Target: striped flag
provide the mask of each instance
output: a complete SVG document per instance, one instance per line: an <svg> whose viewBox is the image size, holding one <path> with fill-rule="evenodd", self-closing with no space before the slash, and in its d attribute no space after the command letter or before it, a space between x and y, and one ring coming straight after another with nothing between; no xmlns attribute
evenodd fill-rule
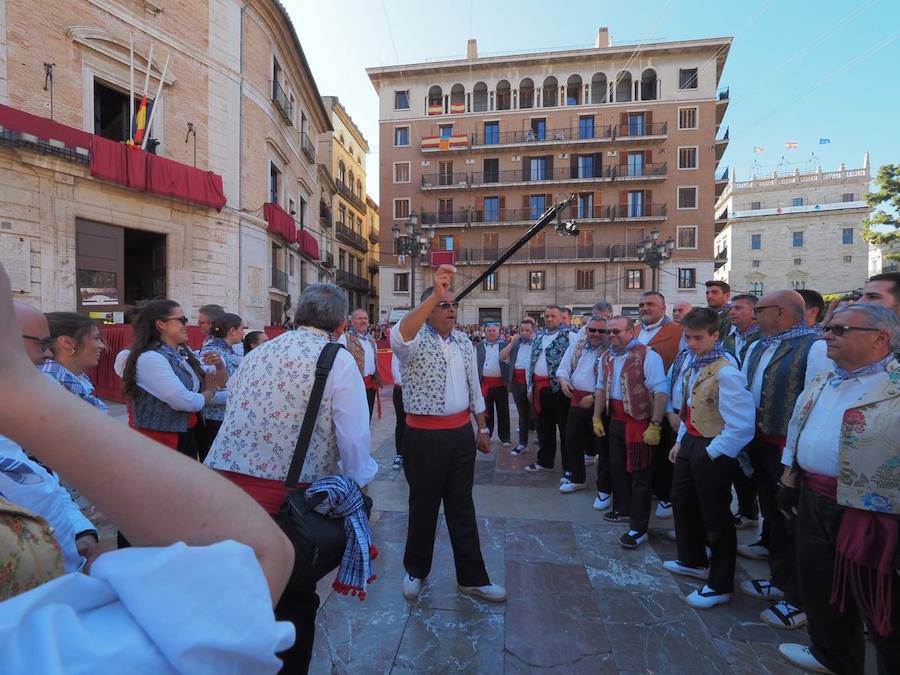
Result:
<svg viewBox="0 0 900 675"><path fill-rule="evenodd" d="M756 154L759 154L765 152L765 148L761 146L754 146L752 151Z"/></svg>
<svg viewBox="0 0 900 675"><path fill-rule="evenodd" d="M132 138L135 145L141 145L145 134L147 130L146 127L152 107L152 102L148 102L148 98L145 94L142 98L136 111L132 122L133 136Z"/></svg>
<svg viewBox="0 0 900 675"><path fill-rule="evenodd" d="M830 144L831 143L831 139L822 137L820 137L818 141L820 145Z"/></svg>
<svg viewBox="0 0 900 675"><path fill-rule="evenodd" d="M788 149L796 149L799 147L799 143L795 141L789 141L785 143L785 148Z"/></svg>

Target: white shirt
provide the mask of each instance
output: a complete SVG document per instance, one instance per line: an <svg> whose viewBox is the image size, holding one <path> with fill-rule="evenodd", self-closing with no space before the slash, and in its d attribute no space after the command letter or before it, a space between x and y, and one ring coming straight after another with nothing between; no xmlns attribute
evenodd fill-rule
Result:
<svg viewBox="0 0 900 675"><path fill-rule="evenodd" d="M22 448L6 437L0 436L0 495L8 501L25 508L44 518L54 530L54 534L60 546L67 572L78 572L86 561L77 551L75 540L77 534L87 530L95 531L96 527L82 513L67 491L60 484L57 476L48 472L44 467L27 457ZM0 670L7 672L5 664ZM0 646L0 654L4 653Z"/></svg>
<svg viewBox="0 0 900 675"><path fill-rule="evenodd" d="M643 363L644 381L645 386L652 394L661 393L667 393L665 368L662 359L659 354L652 349L648 349ZM627 353L613 358L612 388L609 394L609 399L622 400L621 377ZM605 390L605 380L603 359L599 364L596 385L597 390Z"/></svg>
<svg viewBox="0 0 900 675"><path fill-rule="evenodd" d="M595 373L595 364L604 347L593 348L587 341L574 371L572 373L571 363L573 358L576 345L570 345L563 356L556 372L557 378L567 381L576 390L591 392L595 389L596 378Z"/></svg>
<svg viewBox="0 0 900 675"><path fill-rule="evenodd" d="M824 340L816 340L811 347L807 359L807 365L804 383L804 388L809 385L813 378L821 372L833 368L833 362L827 356L826 351L827 347ZM764 374L781 342L776 342L766 348L760 359L752 380L749 384L753 397L755 407L759 409ZM748 375L751 356L760 345L762 341L756 341L749 348L742 365L742 371L746 377Z"/></svg>
<svg viewBox="0 0 900 675"><path fill-rule="evenodd" d="M172 409L185 412L198 412L206 405L205 397L200 392L200 381L193 369L189 368L192 381L192 389L188 390L177 376L167 358L156 351L146 351L137 358L136 381L140 388L169 405ZM123 350L116 357L113 369L121 379L130 350ZM205 372L215 372L215 367L201 364Z"/></svg>
<svg viewBox="0 0 900 675"><path fill-rule="evenodd" d="M363 369L363 377L374 375L376 368L376 356L372 346L368 339L359 338L359 341L362 345L364 354ZM348 340L347 333L343 333L338 340L338 342L346 347L348 346Z"/></svg>
<svg viewBox="0 0 900 675"><path fill-rule="evenodd" d="M484 413L486 406L479 386L470 393L466 374L466 365L460 348L456 341L448 338L443 338L438 334L444 357L447 364L444 397L444 416L454 415L471 408L475 414ZM401 332L398 328L391 333L391 346L394 353L401 363L406 361L412 353L420 338L419 332L409 342L403 339Z"/></svg>
<svg viewBox="0 0 900 675"><path fill-rule="evenodd" d="M648 345L660 330L662 323L666 317L664 316L653 324L646 325L641 322L641 327L640 332L637 338L639 342L645 345Z"/></svg>
<svg viewBox="0 0 900 675"><path fill-rule="evenodd" d="M540 336L536 337L532 345L541 349L534 368L534 375L544 377L550 377L546 359L546 347L550 345L557 337L558 331L551 332L553 333L546 332ZM578 339L578 334L561 328L566 331L570 346L576 343Z"/></svg>
<svg viewBox="0 0 900 675"><path fill-rule="evenodd" d="M734 365L725 365L717 372L716 380L719 390L718 409L724 423L724 429L710 442L706 450L709 456L714 459L722 454L735 459L739 452L753 439L755 432L755 409L752 404L752 395L747 389L745 375ZM689 391L693 389L700 372L698 369L693 369L688 381ZM686 424L682 421L677 436L677 442L681 443L687 431ZM693 403L690 392L687 402L689 406Z"/></svg>
<svg viewBox="0 0 900 675"><path fill-rule="evenodd" d="M826 476L837 477L839 470L838 465L841 430L844 412L854 405L865 393L883 385L890 376L886 371L845 380L836 387L826 385L808 416L802 432L798 436L800 396L797 402L788 427L786 443L782 458L782 464L792 466L796 454L798 463L804 470Z"/></svg>
<svg viewBox="0 0 900 675"><path fill-rule="evenodd" d="M392 378L394 385L402 386L402 377L400 369L400 363L398 358L392 352L391 357L391 372Z"/></svg>
<svg viewBox="0 0 900 675"><path fill-rule="evenodd" d="M500 377L501 373L499 355L499 341L492 344L484 340L485 358L482 373L483 377Z"/></svg>
<svg viewBox="0 0 900 675"><path fill-rule="evenodd" d="M252 549L233 540L202 547L189 547L181 542L165 548L135 547L104 553L95 560L89 574L70 573L0 603L0 651L4 674L109 673L213 673L225 675L278 672L281 662L275 654L293 645L295 633L291 622L275 622L267 583Z"/></svg>
<svg viewBox="0 0 900 675"><path fill-rule="evenodd" d="M534 342L533 338L528 344L518 342L518 349L516 359L514 366L514 370L528 370L530 366L531 353Z"/></svg>
<svg viewBox="0 0 900 675"><path fill-rule="evenodd" d="M737 355L740 355L747 341L745 337L743 337L736 325L732 324L732 326L729 334L734 336L735 342L735 351Z"/></svg>

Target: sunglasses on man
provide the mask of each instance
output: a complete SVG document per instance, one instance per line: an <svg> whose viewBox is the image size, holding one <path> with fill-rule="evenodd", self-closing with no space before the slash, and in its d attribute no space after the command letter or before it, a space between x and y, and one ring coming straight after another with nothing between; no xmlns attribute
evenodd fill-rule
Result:
<svg viewBox="0 0 900 675"><path fill-rule="evenodd" d="M587 328L588 333L605 335L609 332L607 329L603 328Z"/></svg>
<svg viewBox="0 0 900 675"><path fill-rule="evenodd" d="M454 308L454 309L459 307L460 303L459 301L445 301L437 304L437 308L445 311Z"/></svg>
<svg viewBox="0 0 900 675"><path fill-rule="evenodd" d="M165 322L174 321L178 321L182 323L182 325L187 325L188 321L188 318L184 316L179 316L175 317L167 317L161 320Z"/></svg>
<svg viewBox="0 0 900 675"><path fill-rule="evenodd" d="M874 332L880 332L881 329L870 327L860 327L848 325L844 325L830 324L823 329L826 333L831 332L838 337L843 337L847 332L851 331Z"/></svg>

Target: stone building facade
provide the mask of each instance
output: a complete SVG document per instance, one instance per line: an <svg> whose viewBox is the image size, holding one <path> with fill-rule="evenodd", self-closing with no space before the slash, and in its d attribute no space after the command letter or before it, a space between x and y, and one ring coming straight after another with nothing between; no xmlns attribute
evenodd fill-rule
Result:
<svg viewBox="0 0 900 675"><path fill-rule="evenodd" d="M871 180L868 153L861 168L847 169L843 165L836 171L795 172L787 175L754 176L745 181L737 181L732 177L716 205L718 232L715 239L716 279L727 281L734 290L759 295L769 291L786 288L817 290L821 293L840 293L861 288L869 271L869 244L862 239L863 221L872 210L863 199Z"/></svg>
<svg viewBox="0 0 900 675"><path fill-rule="evenodd" d="M652 289L651 270L638 258L638 244L656 230L663 241L670 237L677 243L671 257L660 270L658 288L672 301L675 297L702 304L704 282L713 276L714 203L725 182L716 168L728 143L727 132L719 130L730 98L718 85L732 39L721 38L627 46L612 46L606 29L599 30L595 48L479 58L474 40L469 42L468 58L367 69L380 100L381 310L384 315L409 306L411 276L416 278L415 296L427 281L427 273L411 274L410 262L394 255L391 229L404 228L412 213L420 226L432 227L431 256L455 261L463 281L475 278L552 203L573 192L578 200L568 215L577 219L581 232L577 239L560 239L548 228L465 300L459 319L464 323L489 320L511 323L553 301L583 310L602 298L621 308L635 308L641 292Z"/></svg>
<svg viewBox="0 0 900 675"><path fill-rule="evenodd" d="M29 267L16 266L20 297L46 311L95 309L117 313L137 301L162 295L179 301L194 320L198 306L212 301L237 312L253 327L281 323L305 283L319 279L319 248L325 242L315 210L320 192L315 140L331 124L286 10L275 0L186 0L170 10L148 0L90 0L62 3L39 0L7 0L0 4L0 103L7 107L0 146L0 259L9 267L26 254ZM95 177L90 169L92 148L77 149L20 131L12 120L21 111L117 142L129 134L129 63L133 43L135 95L141 96L152 44L152 60L147 91L154 100L168 58L163 85L149 133L156 155L221 177L226 203L220 211L204 205L123 186ZM265 215L267 202L276 205L290 227L279 234ZM83 289L90 287L113 289L116 296L95 297L96 307L84 304ZM52 64L52 82L46 78L44 64Z"/></svg>

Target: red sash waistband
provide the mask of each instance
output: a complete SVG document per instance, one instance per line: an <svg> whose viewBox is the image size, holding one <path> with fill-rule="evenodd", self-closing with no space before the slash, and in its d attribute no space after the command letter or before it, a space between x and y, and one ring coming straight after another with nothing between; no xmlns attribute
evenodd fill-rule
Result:
<svg viewBox="0 0 900 675"><path fill-rule="evenodd" d="M288 491L284 481L260 478L239 473L222 470L217 471L240 487L259 503L266 512L273 515L278 513ZM297 487L305 487L309 484L301 484Z"/></svg>
<svg viewBox="0 0 900 675"><path fill-rule="evenodd" d="M705 438L694 426L692 423L692 411L689 405L686 412L684 423L685 421L686 431L691 435L698 438Z"/></svg>
<svg viewBox="0 0 900 675"><path fill-rule="evenodd" d="M366 389L373 390L378 390L378 385L375 380L373 375L363 377L364 383Z"/></svg>
<svg viewBox="0 0 900 675"><path fill-rule="evenodd" d="M828 498L836 501L837 478L809 472L802 471L802 475L804 482L808 488L824 497Z"/></svg>
<svg viewBox="0 0 900 675"><path fill-rule="evenodd" d="M513 383L520 384L527 384L526 375L526 369L514 369L513 379Z"/></svg>
<svg viewBox="0 0 900 675"><path fill-rule="evenodd" d="M626 413L622 400L610 399L611 419L625 424L624 432L626 449L626 471L629 473L650 467L652 454L649 446L643 442L643 435L650 424L650 420L638 420Z"/></svg>
<svg viewBox="0 0 900 675"><path fill-rule="evenodd" d="M778 446L779 448L783 449L786 443L786 437L784 436L772 435L764 434L757 430L755 436L755 440L762 443Z"/></svg>
<svg viewBox="0 0 900 675"><path fill-rule="evenodd" d="M454 429L464 426L469 423L471 414L469 410L464 410L458 413L446 416L428 415L420 415L408 413L406 415L407 426L412 428L433 430Z"/></svg>
<svg viewBox="0 0 900 675"><path fill-rule="evenodd" d="M635 419L626 413L623 402L618 399L609 399L610 415L611 419L624 422Z"/></svg>
<svg viewBox="0 0 900 675"><path fill-rule="evenodd" d="M482 377L481 386L482 395L486 397L490 389L504 386L504 380L500 377L486 376Z"/></svg>
<svg viewBox="0 0 900 675"><path fill-rule="evenodd" d="M548 376L541 376L533 375L533 392L532 397L534 409L537 413L541 412L541 391L551 386L551 378Z"/></svg>
<svg viewBox="0 0 900 675"><path fill-rule="evenodd" d="M590 396L594 393L590 391L585 391L574 389L572 391L572 398L571 400L573 405L578 405L581 401L581 400L587 396Z"/></svg>

